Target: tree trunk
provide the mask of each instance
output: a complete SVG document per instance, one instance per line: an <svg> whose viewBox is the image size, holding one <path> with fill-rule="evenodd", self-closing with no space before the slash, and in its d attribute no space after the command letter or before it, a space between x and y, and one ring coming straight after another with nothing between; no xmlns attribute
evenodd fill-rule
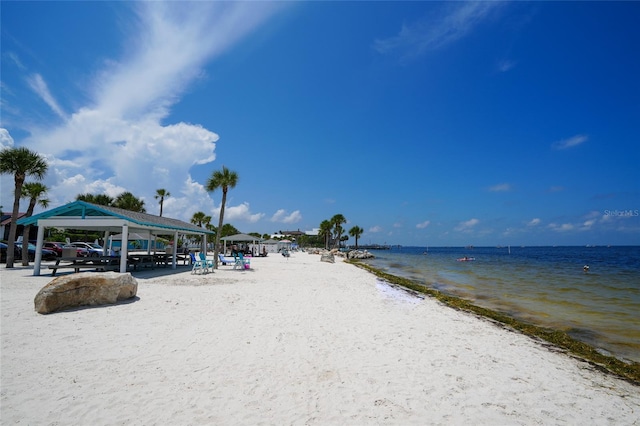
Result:
<svg viewBox="0 0 640 426"><path fill-rule="evenodd" d="M221 204L219 219L219 225L216 234L216 241L214 247L214 269L218 269L219 251L220 235L222 230L224 211L226 200L227 190L223 188L223 194Z"/></svg>
<svg viewBox="0 0 640 426"><path fill-rule="evenodd" d="M22 266L28 266L29 264L29 251L28 249L29 245L29 241L28 243L29 238L30 226L25 226L23 231L22 250Z"/></svg>
<svg viewBox="0 0 640 426"><path fill-rule="evenodd" d="M29 266L29 252L28 250L29 244L30 225L24 227L23 233L22 252L22 266ZM36 200L34 197L30 201L25 217L31 217L35 208Z"/></svg>
<svg viewBox="0 0 640 426"><path fill-rule="evenodd" d="M11 222L7 245L7 251L6 268L14 268L15 252L15 244L17 229L17 222L19 211L19 206L22 190L22 186L24 182L24 178L16 174L15 179L15 184L14 201Z"/></svg>

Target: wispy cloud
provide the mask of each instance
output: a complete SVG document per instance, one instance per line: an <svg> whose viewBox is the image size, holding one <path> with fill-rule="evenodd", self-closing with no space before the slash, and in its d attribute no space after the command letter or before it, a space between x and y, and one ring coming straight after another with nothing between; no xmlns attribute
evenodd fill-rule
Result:
<svg viewBox="0 0 640 426"><path fill-rule="evenodd" d="M491 192L507 192L512 190L512 185L507 183L501 183L503 184L498 184L490 187L487 189Z"/></svg>
<svg viewBox="0 0 640 426"><path fill-rule="evenodd" d="M302 216L299 210L297 210L289 214L283 209L280 209L272 216L271 221L273 222L277 222L289 224L292 223L296 223L302 220Z"/></svg>
<svg viewBox="0 0 640 426"><path fill-rule="evenodd" d="M382 54L397 53L405 59L418 56L426 52L438 49L448 45L466 36L488 17L492 11L502 6L503 2L477 1L460 3L456 2L448 3L439 12L412 23L403 25L398 35L384 39L376 39L373 45L374 49Z"/></svg>
<svg viewBox="0 0 640 426"><path fill-rule="evenodd" d="M377 225L370 228L369 228L368 232L372 233L376 233L381 232L383 231L382 227L381 227Z"/></svg>
<svg viewBox="0 0 640 426"><path fill-rule="evenodd" d="M191 84L203 77L205 65L233 47L238 41L253 31L284 5L273 2L135 2L127 4L136 18L129 27L124 27L121 43L126 54L118 58L108 58L102 69L87 71L95 77L81 88L84 97L68 103L81 106L67 114L49 91L45 75L34 73L27 80L28 87L38 94L62 122L53 127L48 124L24 125L30 136L20 142L50 158L51 169L46 182L52 204L68 202L79 193L103 191L107 193L125 188L146 201L147 210L152 213L157 206L152 197L158 187L170 189L173 195L165 207L165 214L186 220L186 212L197 210L212 213L216 210L213 201L202 185L192 180L189 171L193 165L210 163L215 160L215 146L220 136L196 123L163 123ZM229 213L253 222L261 213L250 213L248 204L227 207ZM188 199L194 195L197 205Z"/></svg>
<svg viewBox="0 0 640 426"><path fill-rule="evenodd" d="M529 227L533 227L537 226L541 223L541 219L537 218L535 218L533 219L527 223L528 228Z"/></svg>
<svg viewBox="0 0 640 426"><path fill-rule="evenodd" d="M46 83L40 74L37 73L27 77L27 81L30 88L50 107L52 111L62 119L67 119L66 115L58 103L52 95Z"/></svg>
<svg viewBox="0 0 640 426"><path fill-rule="evenodd" d="M588 140L588 136L580 134L581 135L576 135L570 138L561 140L553 143L551 148L558 150L562 150L574 147L582 144Z"/></svg>
<svg viewBox="0 0 640 426"><path fill-rule="evenodd" d="M516 66L516 62L514 61L505 59L499 62L497 67L499 72L506 72L512 69Z"/></svg>
<svg viewBox="0 0 640 426"><path fill-rule="evenodd" d="M136 118L150 114L161 118L167 115L167 108L175 103L188 84L201 75L203 64L227 50L261 23L270 13L273 7L263 3L227 2L192 2L187 5L176 2L136 2L135 10L141 23L136 30L136 37L131 38L133 54L114 64L102 74L102 78L95 87L100 109L125 117Z"/></svg>
<svg viewBox="0 0 640 426"><path fill-rule="evenodd" d="M548 228L554 231L559 232L565 232L573 230L575 227L573 224L569 223L560 224L554 223L549 223Z"/></svg>
<svg viewBox="0 0 640 426"><path fill-rule="evenodd" d="M454 228L456 231L463 232L469 231L473 228L478 224L481 222L477 219L475 218L469 219L471 220L461 222Z"/></svg>
<svg viewBox="0 0 640 426"><path fill-rule="evenodd" d="M429 226L430 222L429 220L416 224L416 228L421 229L423 229Z"/></svg>
<svg viewBox="0 0 640 426"><path fill-rule="evenodd" d="M16 52L7 52L6 55L21 71L26 71L27 69L22 62L19 57L14 53Z"/></svg>

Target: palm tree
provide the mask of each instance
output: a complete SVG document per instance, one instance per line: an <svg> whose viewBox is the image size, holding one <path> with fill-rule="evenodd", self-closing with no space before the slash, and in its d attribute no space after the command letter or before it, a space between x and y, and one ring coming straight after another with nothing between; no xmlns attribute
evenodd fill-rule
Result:
<svg viewBox="0 0 640 426"><path fill-rule="evenodd" d="M48 169L48 165L45 159L35 152L23 147L17 148L9 148L3 149L0 153L0 174L13 174L15 183L14 196L14 201L9 234L8 238L9 242L7 250L6 268L14 268L15 243L17 228L17 222L19 211L19 206L22 193L22 187L27 176L32 176L39 180L43 179Z"/></svg>
<svg viewBox="0 0 640 426"><path fill-rule="evenodd" d="M220 236L222 228L227 194L229 188L234 188L237 184L238 180L238 176L236 172L230 171L227 167L223 166L221 170L213 172L207 183L206 190L212 192L221 187L223 194L220 209L218 230L220 231L216 233L216 240L214 248L214 268L218 268L218 260Z"/></svg>
<svg viewBox="0 0 640 426"><path fill-rule="evenodd" d="M353 226L349 231L349 235L355 238L355 248L357 251L358 247L358 241L359 237L363 234L364 230L358 226Z"/></svg>
<svg viewBox="0 0 640 426"><path fill-rule="evenodd" d="M76 196L76 200L83 201L98 205L107 206L113 206L115 202L113 198L105 194L92 194L89 193L85 194L80 194Z"/></svg>
<svg viewBox="0 0 640 426"><path fill-rule="evenodd" d="M163 209L163 205L165 198L168 198L171 194L167 191L164 189L157 189L156 191L156 195L153 197L156 199L160 199L159 203L160 205L160 212L159 216L162 217Z"/></svg>
<svg viewBox="0 0 640 426"><path fill-rule="evenodd" d="M334 235L335 241L339 249L343 229L342 225L347 222L345 218L342 214L336 214L331 218L330 222L333 228Z"/></svg>
<svg viewBox="0 0 640 426"><path fill-rule="evenodd" d="M201 227L206 223L207 223L206 219L207 217L205 213L200 211L195 213L194 214L190 221L191 223Z"/></svg>
<svg viewBox="0 0 640 426"><path fill-rule="evenodd" d="M233 235L241 233L240 232L240 231L232 225L228 223L223 225L220 236L221 238L224 237Z"/></svg>
<svg viewBox="0 0 640 426"><path fill-rule="evenodd" d="M38 182L26 182L22 188L22 198L29 198L29 205L25 217L31 217L37 204L45 208L48 207L50 201L46 198L43 198L48 190L46 186ZM23 230L22 261L23 266L29 266L28 244L31 225L26 225Z"/></svg>
<svg viewBox="0 0 640 426"><path fill-rule="evenodd" d="M117 196L112 206L119 208L130 211L142 213L145 213L146 211L144 207L144 201L137 198L130 192L124 192Z"/></svg>
<svg viewBox="0 0 640 426"><path fill-rule="evenodd" d="M330 236L331 236L331 222L327 220L323 220L325 221L322 221L319 227L319 233L318 231L319 236L324 238L325 244L325 249L328 249Z"/></svg>

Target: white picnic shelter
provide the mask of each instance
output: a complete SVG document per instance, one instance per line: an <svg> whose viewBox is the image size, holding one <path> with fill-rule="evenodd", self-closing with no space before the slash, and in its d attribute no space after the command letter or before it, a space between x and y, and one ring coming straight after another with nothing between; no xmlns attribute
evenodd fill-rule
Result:
<svg viewBox="0 0 640 426"><path fill-rule="evenodd" d="M33 275L40 275L42 252L45 230L52 227L58 228L99 231L104 232L104 250L111 234L120 234L121 240L127 241L130 233L137 233L141 235L148 235L150 240L157 235L173 235L173 241L179 241L179 235L199 235L204 244L206 236L215 234L214 232L181 220L130 211L113 207L98 205L82 201L75 201L59 207L45 211L36 215L18 220L18 225L30 225L38 227L35 259ZM124 273L127 269L127 247L125 243L120 251L120 272ZM176 268L177 251L173 249L171 265L172 270Z"/></svg>

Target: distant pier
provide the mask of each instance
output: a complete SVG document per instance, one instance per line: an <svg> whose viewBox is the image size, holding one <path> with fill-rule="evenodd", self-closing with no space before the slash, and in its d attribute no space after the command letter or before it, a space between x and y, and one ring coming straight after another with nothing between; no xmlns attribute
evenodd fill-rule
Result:
<svg viewBox="0 0 640 426"><path fill-rule="evenodd" d="M365 245L360 245L359 243L358 248L360 250L390 250L392 246L388 245L371 244ZM350 249L355 249L355 246L350 246Z"/></svg>

